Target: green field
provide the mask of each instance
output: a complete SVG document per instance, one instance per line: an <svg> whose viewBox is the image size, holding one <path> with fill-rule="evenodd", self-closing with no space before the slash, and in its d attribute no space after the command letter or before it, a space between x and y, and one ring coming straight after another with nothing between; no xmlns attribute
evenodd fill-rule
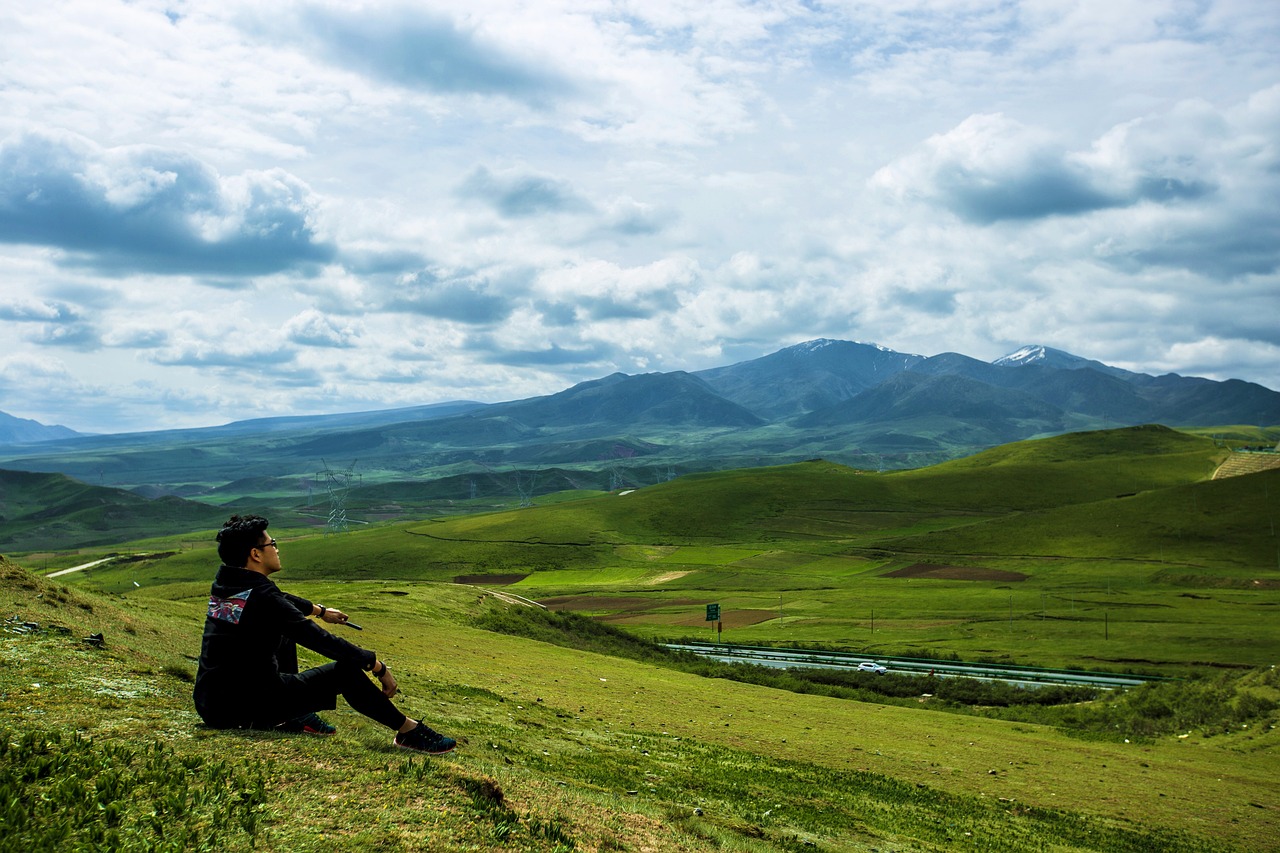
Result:
<svg viewBox="0 0 1280 853"><path fill-rule="evenodd" d="M1280 846L1280 764L1277 753L1280 550L1275 533L1280 471L1212 481L1225 452L1210 439L1149 427L1022 442L924 470L866 473L825 462L696 475L622 494L595 495L505 512L377 526L338 536L272 526L282 545L282 585L347 611L367 629L353 638L400 666L409 709L466 738L463 748L443 761L408 761L385 746L389 739L349 711L333 715L343 732L324 741L211 732L199 728L188 698L204 597L216 560L209 536L162 538L114 550L167 555L114 563L47 582L10 568L0 589L2 612L74 626L71 637L0 635L0 728L89 733L98 742L163 743L192 762L252 750L251 769L272 761L273 774L254 829L258 849L909 850L1263 850ZM726 642L823 645L879 655L909 654L1171 675L1187 680L1020 721L926 701L862 702L703 677L670 666L484 630L496 614L524 610L493 597L504 591L586 615L642 638L712 637L704 605L721 603ZM18 555L27 568L49 571L93 559L90 551ZM1117 711L1115 734L1076 727L1070 714L1104 716ZM105 651L77 645L74 638L97 629L108 637ZM1136 715L1166 723L1132 730L1119 728ZM1177 705L1204 696L1199 718ZM192 814L185 824L198 834L209 817ZM247 829L223 850L250 843Z"/></svg>

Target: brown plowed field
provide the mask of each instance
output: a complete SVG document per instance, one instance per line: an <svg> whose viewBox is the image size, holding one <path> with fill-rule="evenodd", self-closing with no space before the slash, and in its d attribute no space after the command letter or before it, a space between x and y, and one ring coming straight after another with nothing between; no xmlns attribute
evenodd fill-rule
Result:
<svg viewBox="0 0 1280 853"><path fill-rule="evenodd" d="M882 576L895 578L959 580L1008 581L1024 581L1028 577L1023 573L981 567L944 565L924 563L918 563L888 573Z"/></svg>
<svg viewBox="0 0 1280 853"><path fill-rule="evenodd" d="M662 607L687 606L702 606L706 603L700 600L686 599L665 599L636 596L614 596L572 595L539 600L539 603L554 611L571 610L597 611L601 610L620 611L642 611Z"/></svg>
<svg viewBox="0 0 1280 853"><path fill-rule="evenodd" d="M705 621L705 611L699 610L689 615L673 619L667 614L646 615L636 611L624 612L597 617L599 621L615 624L631 624L675 626L714 630L715 623ZM747 609L749 610L724 610L720 621L723 629L739 628L776 619L778 615L776 611Z"/></svg>
<svg viewBox="0 0 1280 853"><path fill-rule="evenodd" d="M705 621L705 600L683 599L663 599L633 596L618 596L614 597L583 595L577 595L544 599L538 602L553 611L571 610L591 612L615 611L595 618L603 622L622 623L635 620L650 624L656 619L664 624L689 627L710 627L714 625ZM736 610L724 609L720 620L724 628L744 627L777 618L777 611L750 609ZM646 618L643 614L656 609L687 607L692 608L689 614L668 620L673 614L656 614Z"/></svg>

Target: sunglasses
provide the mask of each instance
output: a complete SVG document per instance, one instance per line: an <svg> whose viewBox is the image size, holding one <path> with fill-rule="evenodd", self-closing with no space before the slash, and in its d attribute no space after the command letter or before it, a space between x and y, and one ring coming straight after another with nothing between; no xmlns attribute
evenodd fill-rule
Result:
<svg viewBox="0 0 1280 853"><path fill-rule="evenodd" d="M277 539L273 538L268 542L264 543L254 546L256 549L261 550L267 547L274 547L278 549Z"/></svg>

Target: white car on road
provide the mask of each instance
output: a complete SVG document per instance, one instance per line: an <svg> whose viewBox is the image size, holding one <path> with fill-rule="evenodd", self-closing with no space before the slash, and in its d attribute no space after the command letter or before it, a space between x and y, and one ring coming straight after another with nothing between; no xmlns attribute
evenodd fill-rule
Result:
<svg viewBox="0 0 1280 853"><path fill-rule="evenodd" d="M887 667L877 663L869 661L865 661L858 664L857 671L866 672L870 672L878 674L884 674L888 672Z"/></svg>

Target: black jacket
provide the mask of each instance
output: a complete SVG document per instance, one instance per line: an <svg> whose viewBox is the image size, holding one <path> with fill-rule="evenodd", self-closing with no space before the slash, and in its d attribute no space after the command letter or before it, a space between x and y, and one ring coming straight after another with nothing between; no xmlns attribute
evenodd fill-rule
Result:
<svg viewBox="0 0 1280 853"><path fill-rule="evenodd" d="M271 707L281 695L284 683L276 655L283 636L332 660L349 660L366 669L374 665L376 655L330 633L311 621L312 601L281 591L272 580L262 574L224 565L219 569L212 586L194 692L195 705L202 718L212 726L246 725L258 718L257 710Z"/></svg>

